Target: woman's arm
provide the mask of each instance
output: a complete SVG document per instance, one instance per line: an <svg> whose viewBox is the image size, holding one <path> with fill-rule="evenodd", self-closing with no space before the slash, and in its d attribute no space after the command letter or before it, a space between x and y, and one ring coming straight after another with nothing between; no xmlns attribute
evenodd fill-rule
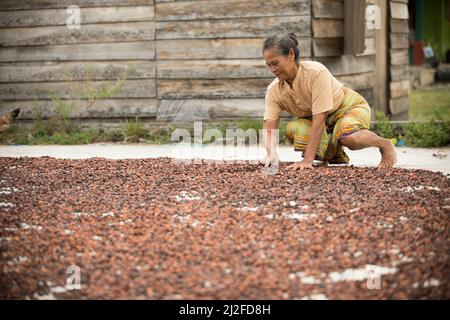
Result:
<svg viewBox="0 0 450 320"><path fill-rule="evenodd" d="M304 155L304 161L312 163L319 148L325 126L325 122L327 113L326 112L313 115L309 141L306 149Z"/></svg>
<svg viewBox="0 0 450 320"><path fill-rule="evenodd" d="M273 165L277 166L279 161L276 149L278 141L278 136L277 138L279 123L279 117L278 119L269 121L270 120L264 120L263 127L263 144L265 148L267 153L266 157L264 161L265 166Z"/></svg>

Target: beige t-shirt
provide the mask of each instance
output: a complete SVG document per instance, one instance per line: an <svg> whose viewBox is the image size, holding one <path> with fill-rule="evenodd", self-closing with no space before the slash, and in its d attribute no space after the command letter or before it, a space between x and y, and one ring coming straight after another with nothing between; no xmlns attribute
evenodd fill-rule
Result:
<svg viewBox="0 0 450 320"><path fill-rule="evenodd" d="M286 81L279 81L277 78L268 86L265 99L265 107L264 120L278 120L282 111L286 111L290 114L299 117L307 117L316 114L329 111L330 114L335 111L341 103L345 94L343 89L344 85L335 78L324 65L319 62L313 61L300 61L298 71L292 85L292 89Z"/></svg>

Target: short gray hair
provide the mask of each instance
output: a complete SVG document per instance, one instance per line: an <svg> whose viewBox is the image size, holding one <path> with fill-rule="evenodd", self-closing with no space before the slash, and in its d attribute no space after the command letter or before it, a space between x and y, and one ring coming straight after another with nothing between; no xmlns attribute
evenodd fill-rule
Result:
<svg viewBox="0 0 450 320"><path fill-rule="evenodd" d="M294 33L290 33L288 34L280 35L276 35L266 38L263 45L263 52L268 49L276 48L281 55L288 56L291 48L293 49L295 56L295 60L298 64L300 54L299 53L298 45L298 41Z"/></svg>

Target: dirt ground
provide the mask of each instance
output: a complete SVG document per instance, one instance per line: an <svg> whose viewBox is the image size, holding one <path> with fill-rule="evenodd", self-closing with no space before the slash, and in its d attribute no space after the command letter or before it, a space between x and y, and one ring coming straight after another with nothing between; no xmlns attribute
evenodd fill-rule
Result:
<svg viewBox="0 0 450 320"><path fill-rule="evenodd" d="M0 298L15 299L69 299L73 298L126 299L372 299L449 298L449 260L450 248L449 231L450 181L444 174L422 170L333 167L293 173L285 170L286 162L275 175L267 174L257 164L243 163L226 164L206 162L198 164L181 163L169 158L115 160L99 158L73 159L0 157L0 243L1 253Z"/></svg>

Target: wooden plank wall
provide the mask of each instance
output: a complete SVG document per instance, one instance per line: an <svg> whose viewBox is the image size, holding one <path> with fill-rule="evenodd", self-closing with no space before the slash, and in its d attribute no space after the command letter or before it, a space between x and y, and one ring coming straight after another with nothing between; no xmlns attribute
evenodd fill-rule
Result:
<svg viewBox="0 0 450 320"><path fill-rule="evenodd" d="M312 5L312 9L313 19L312 23L313 29L313 53L314 59L321 62L326 65L335 76L346 85L362 94L375 109L379 106L374 106L375 60L375 54L374 31L366 28L364 33L365 39L365 50L359 54L344 54L344 0L313 0ZM367 4L372 3L372 0L367 0Z"/></svg>
<svg viewBox="0 0 450 320"><path fill-rule="evenodd" d="M300 40L299 48L303 58L311 56L310 0L229 0L189 1L155 0L156 24L157 90L161 102L157 120L176 120L243 117L252 116L262 117L264 109L264 97L267 86L274 78L266 66L262 56L262 45L265 37L275 34L294 32Z"/></svg>
<svg viewBox="0 0 450 320"><path fill-rule="evenodd" d="M87 100L78 100L71 116L79 118L108 118L120 116L134 116L138 114L145 116L155 116L157 111L156 87L155 36L154 5L153 0L2 0L0 4L0 98L2 102L0 112L20 107L23 111L21 119L32 119L33 100L37 100L44 108L44 116L51 113L51 96L53 92L64 98L79 98L82 82L91 78L93 86L100 88L113 84L119 76L131 66L133 67L121 91L110 99L99 100L91 107ZM78 5L81 10L81 30L69 29L65 23L69 15L66 10L69 5Z"/></svg>
<svg viewBox="0 0 450 320"><path fill-rule="evenodd" d="M389 8L389 40L390 44L389 55L389 73L390 77L389 92L389 108L391 115L391 120L408 120L408 109L409 111L408 97L410 89L409 74L409 39L408 35L409 31L408 22L408 0L396 0L390 1Z"/></svg>
<svg viewBox="0 0 450 320"><path fill-rule="evenodd" d="M120 92L111 98L97 101L93 106L86 100L78 100L72 117L83 118L148 117L163 121L255 116L263 115L265 90L273 77L266 67L262 55L262 41L268 36L276 33L295 32L299 38L302 57L311 57L310 0L303 0L210 0L206 1L146 0L1 0L0 6L0 113L18 107L22 108L21 119L31 119L35 99L44 106L44 116L51 114L51 92L56 93L64 98L78 97L83 80L90 79L98 87L112 84L130 65L134 67ZM67 29L66 20L69 15L65 9L70 5L78 5L81 9L81 30Z"/></svg>
<svg viewBox="0 0 450 320"><path fill-rule="evenodd" d="M375 45L373 30L365 30L365 50L361 54L343 55L344 19L343 0L127 0L1 0L0 5L0 108L0 113L19 107L23 110L21 119L31 119L34 99L45 107L44 115L51 113L51 93L56 93L64 98L79 98L79 88L86 79L91 79L93 85L100 87L113 84L124 71L133 66L123 88L113 97L97 101L93 106L87 100L78 100L72 116L77 118L104 119L140 116L160 121L249 117L259 117L263 115L265 87L274 79L262 59L262 41L269 35L294 31L300 39L299 48L303 59L315 59L325 64L338 79L363 94L373 107L375 75ZM396 115L404 113L408 86L404 71L407 66L407 11L405 0L391 1L391 27L390 75L393 81L390 85L390 111ZM78 5L81 9L81 30L66 28L67 15L66 9L69 5Z"/></svg>

